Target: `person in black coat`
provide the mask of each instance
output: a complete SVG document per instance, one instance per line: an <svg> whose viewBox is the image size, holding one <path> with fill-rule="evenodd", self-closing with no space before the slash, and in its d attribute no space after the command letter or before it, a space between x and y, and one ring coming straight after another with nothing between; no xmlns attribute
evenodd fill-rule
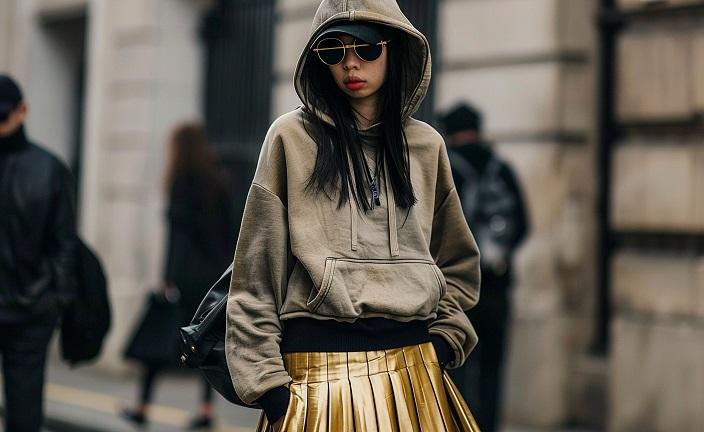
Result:
<svg viewBox="0 0 704 432"><path fill-rule="evenodd" d="M229 263L233 247L234 231L229 180L218 160L212 147L208 144L206 132L200 124L186 123L175 128L169 141L169 151L164 186L169 198L167 221L169 226L164 281L164 290L168 293L178 292L182 326L188 325L211 284L218 278ZM155 377L164 369L162 365L147 364L143 375L139 404L134 408L123 410L123 417L137 424L146 424ZM212 389L204 378L200 410L190 423L190 429L206 428L211 426L213 416L212 401Z"/></svg>
<svg viewBox="0 0 704 432"><path fill-rule="evenodd" d="M11 77L0 74L0 351L5 394L5 431L39 431L42 423L42 405L45 365L47 346L60 315L75 297L76 219L73 177L66 166L50 153L27 140L23 124L28 112L19 87Z"/></svg>
<svg viewBox="0 0 704 432"><path fill-rule="evenodd" d="M482 432L492 432L496 430L501 410L502 373L510 313L510 291L513 281L513 256L528 233L528 220L522 192L519 183L510 166L497 155L481 135L481 114L470 105L460 104L441 118L446 138L453 175L465 216L475 235L481 255L481 276L480 299L476 307L469 311L468 315L479 337L479 342L463 367L450 372L464 397L476 411L478 423Z"/></svg>

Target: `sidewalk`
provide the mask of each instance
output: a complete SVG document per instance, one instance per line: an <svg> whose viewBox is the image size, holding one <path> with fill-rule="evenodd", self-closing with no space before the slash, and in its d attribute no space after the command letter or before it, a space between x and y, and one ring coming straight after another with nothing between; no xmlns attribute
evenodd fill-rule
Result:
<svg viewBox="0 0 704 432"><path fill-rule="evenodd" d="M80 368L72 370L64 364L53 361L48 366L45 409L47 429L53 432L69 431L74 432L128 432L136 429L118 417L120 407L134 402L137 392L137 377L126 379L109 375L90 369ZM195 374L169 373L159 378L155 386L155 405L152 407L148 432L182 431L196 408L201 391L200 384ZM234 406L216 394L215 399L217 419L216 432L250 432L254 430L259 417L259 411Z"/></svg>
<svg viewBox="0 0 704 432"><path fill-rule="evenodd" d="M89 368L79 368L73 371L67 366L55 360L48 364L45 410L47 432L128 432L138 430L118 417L120 407L133 402L137 391L136 378L122 378L108 375ZM150 432L164 432L183 431L197 404L201 389L195 374L168 373L157 382L155 392L155 404L152 409L150 425L145 429ZM259 416L259 411L234 406L216 394L215 399L217 421L215 432L254 432ZM503 432L581 432L576 430L564 431L534 430L518 427L506 427Z"/></svg>

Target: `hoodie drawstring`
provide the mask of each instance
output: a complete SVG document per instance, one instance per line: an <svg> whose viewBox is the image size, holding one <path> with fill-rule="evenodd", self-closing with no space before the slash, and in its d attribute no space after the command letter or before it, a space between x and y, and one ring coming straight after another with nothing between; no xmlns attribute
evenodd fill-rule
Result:
<svg viewBox="0 0 704 432"><path fill-rule="evenodd" d="M384 179L386 192L387 210L388 216L389 236L390 252L392 257L396 257L400 255L399 250L396 215L396 206L394 194L389 180L388 167L385 160L384 163Z"/></svg>
<svg viewBox="0 0 704 432"><path fill-rule="evenodd" d="M384 179L386 195L388 222L389 238L390 256L395 257L400 255L399 249L396 214L396 206L395 199L392 188L390 184L387 164L384 161ZM348 204L350 213L350 245L352 251L358 250L358 208L356 202L351 195L348 200ZM353 178L353 191L355 182ZM348 155L351 162L351 157Z"/></svg>
<svg viewBox="0 0 704 432"><path fill-rule="evenodd" d="M356 251L358 248L358 210L356 201L352 195L356 189L356 180L352 174L352 187L348 198L348 202L350 213L350 238L351 244L350 246L352 251ZM349 166L352 167L352 159L350 154L348 151L347 155L348 161Z"/></svg>
<svg viewBox="0 0 704 432"><path fill-rule="evenodd" d="M356 202L350 194L349 200L350 217L351 223L350 222L351 238L351 250L356 252L358 244L358 211L357 207Z"/></svg>

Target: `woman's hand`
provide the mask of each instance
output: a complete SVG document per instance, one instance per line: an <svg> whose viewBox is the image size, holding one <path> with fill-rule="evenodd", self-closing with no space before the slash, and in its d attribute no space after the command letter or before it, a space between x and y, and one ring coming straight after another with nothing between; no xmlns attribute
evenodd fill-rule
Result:
<svg viewBox="0 0 704 432"><path fill-rule="evenodd" d="M272 432L281 432L283 424L283 419L284 421L285 416L282 416L271 426Z"/></svg>
<svg viewBox="0 0 704 432"><path fill-rule="evenodd" d="M161 287L161 293L165 299L171 303L177 303L180 299L180 292L177 286L173 282L169 281L164 281Z"/></svg>

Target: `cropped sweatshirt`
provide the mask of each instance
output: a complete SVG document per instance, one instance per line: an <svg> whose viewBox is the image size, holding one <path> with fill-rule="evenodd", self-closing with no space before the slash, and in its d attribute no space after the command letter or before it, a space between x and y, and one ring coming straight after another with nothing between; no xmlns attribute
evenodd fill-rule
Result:
<svg viewBox="0 0 704 432"><path fill-rule="evenodd" d="M324 0L316 13L309 42L299 60L294 85L304 105L274 121L264 139L255 175L247 199L236 250L227 308L226 355L230 372L237 395L246 403L263 402L283 393L291 379L284 367L281 351L282 336L287 322L356 323L380 320L402 323L426 322L431 338L442 338L450 348L449 369L461 365L478 340L465 312L477 303L479 296L479 251L464 217L454 184L443 139L432 127L411 117L425 96L430 82L431 60L428 42L410 23L393 0ZM337 199L305 189L315 165L317 146L306 130L305 123L312 114L334 126L326 112L308 102L301 88L302 70L310 45L320 31L335 21L367 20L393 27L410 36L410 52L403 56L412 77L404 90L403 125L409 148L410 173L417 203L407 210L396 205L391 185L382 174L380 186L381 206L367 212L360 210L352 198L340 207Z"/></svg>

